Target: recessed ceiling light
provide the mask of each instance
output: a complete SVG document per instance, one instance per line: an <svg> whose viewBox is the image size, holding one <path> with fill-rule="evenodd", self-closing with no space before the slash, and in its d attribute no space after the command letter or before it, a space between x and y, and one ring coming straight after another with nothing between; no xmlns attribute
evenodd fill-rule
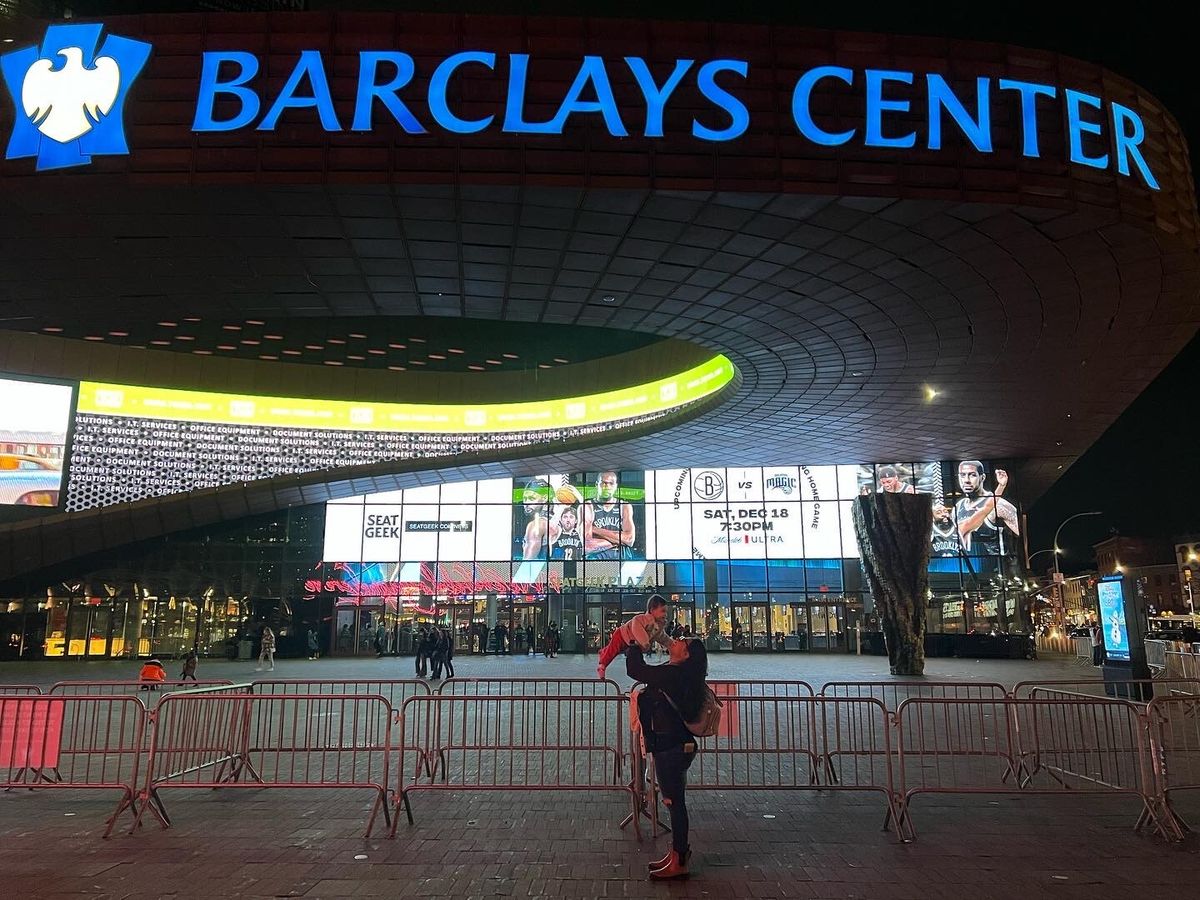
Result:
<svg viewBox="0 0 1200 900"><path fill-rule="evenodd" d="M260 345L261 341L254 339L243 339L239 342L244 345L255 346Z"/></svg>
<svg viewBox="0 0 1200 900"><path fill-rule="evenodd" d="M365 339L368 335L361 333L349 333L349 338L360 339Z"/></svg>
<svg viewBox="0 0 1200 900"><path fill-rule="evenodd" d="M264 334L262 337L267 340L283 340L283 336L278 334Z"/></svg>
<svg viewBox="0 0 1200 900"><path fill-rule="evenodd" d="M228 331L238 331L242 330L242 325L223 325L221 329ZM159 323L162 324L167 324L165 323Z"/></svg>
<svg viewBox="0 0 1200 900"><path fill-rule="evenodd" d="M852 377L862 377L863 373L860 371L853 371L850 373Z"/></svg>
<svg viewBox="0 0 1200 900"><path fill-rule="evenodd" d="M238 348L234 345L222 344L224 345L218 345L217 348L218 350L229 351L233 351Z"/></svg>
<svg viewBox="0 0 1200 900"><path fill-rule="evenodd" d="M202 321L199 317L185 317L182 321L194 323Z"/></svg>
<svg viewBox="0 0 1200 900"><path fill-rule="evenodd" d="M214 351L203 349L194 349L192 352L197 355L212 355Z"/></svg>
<svg viewBox="0 0 1200 900"><path fill-rule="evenodd" d="M568 364L568 360L563 358L559 358L555 357L553 361L560 364Z"/></svg>
<svg viewBox="0 0 1200 900"><path fill-rule="evenodd" d="M506 359L519 359L518 355L510 353L503 353L502 356Z"/></svg>
<svg viewBox="0 0 1200 900"><path fill-rule="evenodd" d="M616 301L616 297L613 295L606 295L602 297L602 301L606 303L613 303Z"/></svg>
<svg viewBox="0 0 1200 900"><path fill-rule="evenodd" d="M361 355L347 355L347 359L358 361L364 361L365 357Z"/></svg>
<svg viewBox="0 0 1200 900"><path fill-rule="evenodd" d="M369 349L367 352L372 355L386 355L386 351L381 349Z"/></svg>
<svg viewBox="0 0 1200 900"><path fill-rule="evenodd" d="M173 321L161 321L156 324L163 327L177 327L177 323Z"/></svg>
<svg viewBox="0 0 1200 900"><path fill-rule="evenodd" d="M415 337L409 337L409 341L413 343L427 343L427 339Z"/></svg>
<svg viewBox="0 0 1200 900"><path fill-rule="evenodd" d="M502 361L497 359L492 359L490 358L485 361L491 365L502 365Z"/></svg>
<svg viewBox="0 0 1200 900"><path fill-rule="evenodd" d="M486 369L482 366L476 365L468 365L467 368L473 371L483 371Z"/></svg>
<svg viewBox="0 0 1200 900"><path fill-rule="evenodd" d="M105 338L102 336L88 335L83 338L89 341L103 341Z"/></svg>
<svg viewBox="0 0 1200 900"><path fill-rule="evenodd" d="M926 401L931 403L937 396L938 398L940 392L936 389L930 386L926 386L924 389Z"/></svg>
<svg viewBox="0 0 1200 900"><path fill-rule="evenodd" d="M175 339L181 341L194 341L196 337L188 335L177 335Z"/></svg>
<svg viewBox="0 0 1200 900"><path fill-rule="evenodd" d="M303 346L306 349L315 351L324 349L324 345L308 344Z"/></svg>
<svg viewBox="0 0 1200 900"><path fill-rule="evenodd" d="M344 364L340 361L332 360L324 360L322 364L333 366L341 366Z"/></svg>
<svg viewBox="0 0 1200 900"><path fill-rule="evenodd" d="M412 360L409 364L416 366L423 366L427 364L423 361L419 360Z"/></svg>
<svg viewBox="0 0 1200 900"><path fill-rule="evenodd" d="M445 360L447 358L444 354L430 353L428 355L429 359L441 360Z"/></svg>
<svg viewBox="0 0 1200 900"><path fill-rule="evenodd" d="M45 326L42 330L46 332L53 333L60 333L64 330L62 327L50 326Z"/></svg>
<svg viewBox="0 0 1200 900"><path fill-rule="evenodd" d="M286 355L302 355L302 351L291 349L285 349L281 352Z"/></svg>
<svg viewBox="0 0 1200 900"><path fill-rule="evenodd" d="M464 354L466 352L462 349L458 348L448 348L448 353L460 355Z"/></svg>
<svg viewBox="0 0 1200 900"><path fill-rule="evenodd" d="M389 343L387 347L394 349L407 349L407 345L400 343Z"/></svg>
<svg viewBox="0 0 1200 900"><path fill-rule="evenodd" d="M160 346L169 346L171 341L161 340L151 340L150 343L151 345Z"/></svg>
<svg viewBox="0 0 1200 900"><path fill-rule="evenodd" d="M541 369L548 369L552 367L548 364L538 364L538 368Z"/></svg>
<svg viewBox="0 0 1200 900"><path fill-rule="evenodd" d="M392 365L387 367L389 370L398 371L406 371L406 367L399 365Z"/></svg>
<svg viewBox="0 0 1200 900"><path fill-rule="evenodd" d="M120 337L128 337L130 332L124 331L110 331L107 333L111 336Z"/></svg>
<svg viewBox="0 0 1200 900"><path fill-rule="evenodd" d="M271 354L260 354L258 358L265 360L278 360L278 356Z"/></svg>
<svg viewBox="0 0 1200 900"><path fill-rule="evenodd" d="M265 322L261 320L245 320L247 325L257 326L261 326L265 324Z"/></svg>
<svg viewBox="0 0 1200 900"><path fill-rule="evenodd" d="M331 338L327 339L327 343L337 345L344 345L348 342L344 339Z"/></svg>

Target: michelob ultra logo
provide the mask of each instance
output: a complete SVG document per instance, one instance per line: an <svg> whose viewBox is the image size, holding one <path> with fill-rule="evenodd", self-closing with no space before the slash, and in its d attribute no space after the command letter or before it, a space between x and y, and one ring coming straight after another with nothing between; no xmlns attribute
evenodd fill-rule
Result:
<svg viewBox="0 0 1200 900"><path fill-rule="evenodd" d="M35 157L37 170L56 169L90 164L94 155L125 155L129 153L123 122L124 103L129 89L150 56L151 44L110 34L100 43L103 25L97 24L49 25L41 45L19 48L0 57L0 67L15 109L14 126L6 150L6 159Z"/></svg>

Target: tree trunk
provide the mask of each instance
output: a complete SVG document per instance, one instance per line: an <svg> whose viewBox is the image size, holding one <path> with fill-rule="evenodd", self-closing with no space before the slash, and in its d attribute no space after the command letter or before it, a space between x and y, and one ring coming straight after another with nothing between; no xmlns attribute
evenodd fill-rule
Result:
<svg viewBox="0 0 1200 900"><path fill-rule="evenodd" d="M864 567L884 633L892 675L923 676L926 621L925 609L928 592L928 567L931 549L932 504L930 495L882 492L858 497L853 505L853 521Z"/></svg>

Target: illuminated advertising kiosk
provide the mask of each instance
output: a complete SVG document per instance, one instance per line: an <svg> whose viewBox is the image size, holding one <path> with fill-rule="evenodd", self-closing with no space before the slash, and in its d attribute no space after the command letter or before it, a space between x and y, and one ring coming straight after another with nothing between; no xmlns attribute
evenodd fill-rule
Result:
<svg viewBox="0 0 1200 900"><path fill-rule="evenodd" d="M1144 633L1145 611L1139 603L1135 580L1119 574L1100 579L1097 583L1098 613L1105 653L1103 671L1107 695L1145 701L1153 696L1153 687L1150 683L1151 675L1145 658ZM1129 684L1132 680L1145 683Z"/></svg>

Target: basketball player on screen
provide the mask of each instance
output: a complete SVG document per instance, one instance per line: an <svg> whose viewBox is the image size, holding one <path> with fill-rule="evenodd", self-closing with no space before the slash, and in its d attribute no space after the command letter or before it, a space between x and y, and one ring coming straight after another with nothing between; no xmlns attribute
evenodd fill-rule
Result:
<svg viewBox="0 0 1200 900"><path fill-rule="evenodd" d="M597 482L595 499L583 506L583 541L586 558L598 560L619 560L627 557L635 541L636 534L632 507L627 503L621 503L617 497L618 477L614 471L601 472Z"/></svg>
<svg viewBox="0 0 1200 900"><path fill-rule="evenodd" d="M958 469L958 481L964 496L955 505L954 516L964 551L970 555L996 557L1005 555L1010 548L1005 547L1005 529L1015 537L1020 533L1018 514L1015 506L1001 496L1008 485L1008 473L1001 469L995 470L996 487L994 492L986 492L984 485L986 475L983 464L978 460L960 461Z"/></svg>

